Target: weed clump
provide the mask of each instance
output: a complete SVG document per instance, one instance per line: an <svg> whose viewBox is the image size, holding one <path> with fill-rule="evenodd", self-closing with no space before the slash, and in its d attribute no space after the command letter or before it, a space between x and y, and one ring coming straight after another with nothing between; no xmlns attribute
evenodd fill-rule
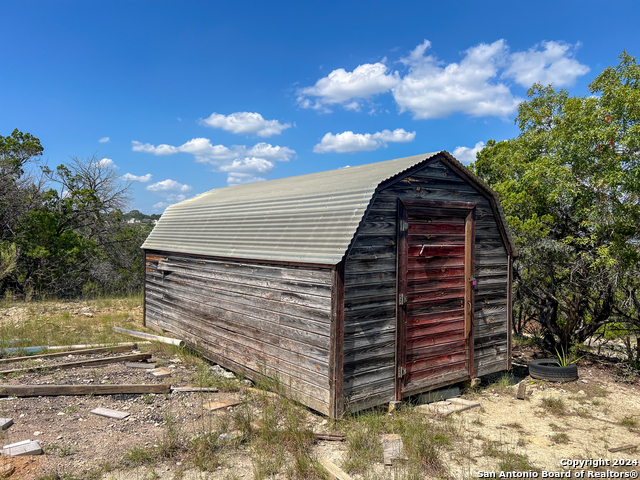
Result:
<svg viewBox="0 0 640 480"><path fill-rule="evenodd" d="M569 436L565 433L555 433L551 438L554 443L561 444L568 444L570 439L569 440Z"/></svg>
<svg viewBox="0 0 640 480"><path fill-rule="evenodd" d="M618 421L620 425L625 427L632 431L636 430L638 428L638 424L637 420L632 417L625 417Z"/></svg>
<svg viewBox="0 0 640 480"><path fill-rule="evenodd" d="M547 397L542 399L541 403L543 408L554 415L559 416L564 415L566 411L566 407L565 403L562 399L551 397Z"/></svg>
<svg viewBox="0 0 640 480"><path fill-rule="evenodd" d="M426 476L440 478L448 476L448 471L442 459L442 450L451 444L452 424L443 427L431 424L424 418L417 421L408 421L403 424L402 436L404 444L404 449L409 459L408 480L419 480Z"/></svg>

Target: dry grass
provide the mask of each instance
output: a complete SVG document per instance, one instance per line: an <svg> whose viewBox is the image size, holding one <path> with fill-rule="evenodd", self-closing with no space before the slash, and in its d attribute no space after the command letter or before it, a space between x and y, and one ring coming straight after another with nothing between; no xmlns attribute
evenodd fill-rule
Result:
<svg viewBox="0 0 640 480"><path fill-rule="evenodd" d="M11 303L12 315L2 317L0 323L0 342L4 348L19 348L36 346L86 344L104 343L109 344L125 341L132 341L131 338L113 332L113 326L146 331L141 324L141 309L142 297L137 295L128 297L109 299L102 299L85 302L47 302ZM22 355L19 351L10 355Z"/></svg>

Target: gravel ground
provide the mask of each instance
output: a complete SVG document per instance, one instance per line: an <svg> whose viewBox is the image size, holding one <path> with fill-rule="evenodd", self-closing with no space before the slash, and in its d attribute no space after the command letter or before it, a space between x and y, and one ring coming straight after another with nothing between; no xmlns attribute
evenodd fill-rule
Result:
<svg viewBox="0 0 640 480"><path fill-rule="evenodd" d="M160 456L141 466L130 458L136 450L150 452L167 440L171 424L176 424L184 444L204 433L228 424L227 434L233 436L231 425L240 408L247 408L253 418L259 418L265 404L263 397L245 389L250 382L237 380L232 373L196 357L168 348L140 346L153 352L152 362L171 371L169 378L157 379L144 370L131 368L122 363L65 370L55 368L55 364L83 359L125 355L132 352L104 355L63 357L47 362L29 362L30 365L51 365L51 369L40 373L12 374L0 380L5 385L62 385L151 384L165 383L176 386L215 384L222 387L219 392L128 395L33 397L0 400L0 416L14 418L14 425L0 433L4 445L28 439L41 441L45 455L31 457L0 457L0 468L13 468L13 479L189 479L254 479L255 443L238 442L222 453L219 465L205 472L194 466L190 450L184 448L174 455ZM559 471L561 458L639 459L637 448L611 454L610 448L626 445L640 445L640 385L637 378L623 374L616 363L591 356L579 361L580 380L563 385L535 382L528 386L527 400L516 400L515 386L500 381L466 393L464 397L481 402L481 407L455 414L451 421L460 433L439 454L452 478L477 478L477 471L496 471L505 454L513 453L527 458L533 468ZM78 317L93 321L106 314L113 315L123 312L121 305L108 305L101 309L91 303L58 303L0 309L0 322L24 323L33 312L44 317L69 310L72 319ZM323 416L302 407L303 424L316 432L348 433L357 420L351 418L335 426ZM312 457L326 457L340 466L348 459L348 442L317 441L312 449ZM393 467L385 467L377 460L366 474L352 473L353 480L405 478ZM540 353L529 347L514 347L515 362L523 366ZM131 413L126 419L117 420L90 414L91 410L99 407ZM244 401L243 406L208 412L203 404L224 400ZM561 402L562 408L554 413L545 405L550 399ZM141 311L137 305L126 312L139 324ZM265 478L276 479L290 478L284 466L279 473ZM516 382L526 373L525 368L514 368ZM433 425L446 421L432 416Z"/></svg>

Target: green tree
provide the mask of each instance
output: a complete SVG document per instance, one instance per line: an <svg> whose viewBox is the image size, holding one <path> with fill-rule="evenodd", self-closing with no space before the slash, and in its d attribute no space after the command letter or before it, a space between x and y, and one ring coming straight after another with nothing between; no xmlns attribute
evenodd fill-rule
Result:
<svg viewBox="0 0 640 480"><path fill-rule="evenodd" d="M529 99L519 106L516 122L520 130L519 137L499 142L491 140L479 154L474 169L498 192L520 250L520 257L514 264L515 295L521 315L536 317L545 329L547 346L565 346L584 341L619 314L625 301L629 303L628 280L640 258L640 69L635 58L623 52L618 66L605 69L589 86L592 97L570 96L566 91L536 84L528 92Z"/></svg>
<svg viewBox="0 0 640 480"><path fill-rule="evenodd" d="M122 182L114 169L94 156L87 159L73 158L69 165L60 165L54 171L45 166L41 168L50 188L44 194L42 203L25 214L20 227L16 232L15 239L22 253L20 280L26 290L51 293L61 296L73 294L92 284L97 289L103 285L97 286L94 278L112 259L110 254L116 244L129 242L132 237L122 236L123 224L121 210L127 204L130 183Z"/></svg>
<svg viewBox="0 0 640 480"><path fill-rule="evenodd" d="M14 241L16 231L25 214L32 208L40 203L42 198L41 179L32 175L25 175L25 168L28 163L37 161L42 153L43 149L38 138L15 129L9 136L0 136L0 292L3 292L7 285L14 283L20 256L20 251Z"/></svg>
<svg viewBox="0 0 640 480"><path fill-rule="evenodd" d="M37 161L43 152L39 139L28 133L23 133L16 128L9 137L0 136L0 242L10 239L15 233L15 227L25 212L40 201L40 183L37 178L25 174L25 166L30 162Z"/></svg>

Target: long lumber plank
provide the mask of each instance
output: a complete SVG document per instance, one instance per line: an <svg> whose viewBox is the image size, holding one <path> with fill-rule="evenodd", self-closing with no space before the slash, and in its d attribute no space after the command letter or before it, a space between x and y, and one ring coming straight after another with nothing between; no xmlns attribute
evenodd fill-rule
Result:
<svg viewBox="0 0 640 480"><path fill-rule="evenodd" d="M7 396L25 397L32 396L52 396L75 395L100 395L123 394L165 393L170 393L171 389L170 385L164 384L127 384L123 385L6 385L0 386L0 396Z"/></svg>
<svg viewBox="0 0 640 480"><path fill-rule="evenodd" d="M76 361L78 362L68 362L55 365L45 366L41 366L26 368L20 368L0 371L0 374L8 374L17 372L26 373L56 369L68 369L87 366L98 366L115 363L126 361L141 361L150 359L152 355L151 353L142 353L138 354L126 355L99 359Z"/></svg>
<svg viewBox="0 0 640 480"><path fill-rule="evenodd" d="M0 359L0 365L3 364L13 363L27 360L44 359L68 356L69 355L86 355L104 353L117 353L134 350L138 348L138 343L133 343L128 345L115 345L112 347L91 348L79 350L73 350L61 352L46 354Z"/></svg>

